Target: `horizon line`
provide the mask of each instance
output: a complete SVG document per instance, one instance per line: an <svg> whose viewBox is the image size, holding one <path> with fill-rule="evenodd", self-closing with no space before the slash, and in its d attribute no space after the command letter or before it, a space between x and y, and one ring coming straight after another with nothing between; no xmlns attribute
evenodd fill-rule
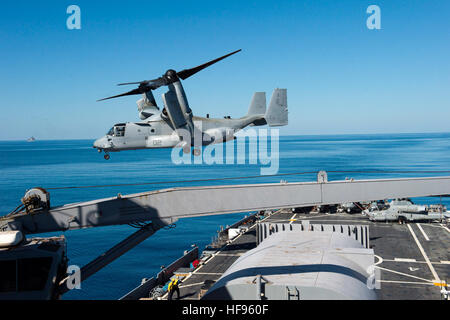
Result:
<svg viewBox="0 0 450 320"><path fill-rule="evenodd" d="M440 132L402 132L392 133L394 132L388 133L344 133L322 134L287 134L279 135L279 137L284 137L305 136L355 136L360 135L358 136L365 135L369 136L390 135L403 135L426 134L450 134L450 131L444 131ZM41 139L35 138L35 141L64 141L87 140L95 140L98 138L76 138L56 139L58 138L52 139L51 138ZM21 139L17 138L18 139L0 139L0 141L26 141L30 138L25 138Z"/></svg>

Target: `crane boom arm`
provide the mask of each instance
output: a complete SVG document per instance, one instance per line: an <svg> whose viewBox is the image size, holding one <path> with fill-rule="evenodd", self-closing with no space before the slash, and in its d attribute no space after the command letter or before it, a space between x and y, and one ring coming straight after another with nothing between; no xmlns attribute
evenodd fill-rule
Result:
<svg viewBox="0 0 450 320"><path fill-rule="evenodd" d="M182 218L272 209L308 206L398 198L446 195L450 194L450 177L437 177L363 180L345 180L329 182L319 174L319 181L313 182L256 184L175 188L146 192L71 204L59 207L44 209L28 213L23 212L9 216L0 219L0 230L19 230L26 234L51 232L102 226L126 224L136 222L151 221L154 225L163 226L173 223Z"/></svg>

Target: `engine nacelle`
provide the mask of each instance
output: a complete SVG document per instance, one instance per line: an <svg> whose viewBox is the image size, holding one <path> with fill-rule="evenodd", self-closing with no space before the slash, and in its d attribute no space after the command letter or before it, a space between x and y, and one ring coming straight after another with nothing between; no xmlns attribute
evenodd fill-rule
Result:
<svg viewBox="0 0 450 320"><path fill-rule="evenodd" d="M157 108L147 108L139 112L139 118L142 120L144 120L159 112L159 109Z"/></svg>
<svg viewBox="0 0 450 320"><path fill-rule="evenodd" d="M151 90L143 94L143 98L140 99L136 102L137 104L139 114L139 118L142 120L146 119L154 114L159 113L159 109L157 105L154 97L151 91Z"/></svg>
<svg viewBox="0 0 450 320"><path fill-rule="evenodd" d="M176 95L174 91L170 90L162 94L162 98L165 108L164 108L166 113L175 129L187 129L186 126L187 123L179 102Z"/></svg>

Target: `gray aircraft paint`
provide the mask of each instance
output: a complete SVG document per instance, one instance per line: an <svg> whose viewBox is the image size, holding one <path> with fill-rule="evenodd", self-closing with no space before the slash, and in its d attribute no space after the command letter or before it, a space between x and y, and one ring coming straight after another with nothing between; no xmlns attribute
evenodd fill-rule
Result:
<svg viewBox="0 0 450 320"><path fill-rule="evenodd" d="M124 128L123 137L115 133L106 135L94 142L94 148L107 153L128 150L155 148L171 148L179 146L183 130L189 132L191 138L190 145L196 147L200 147L194 144L194 135L200 133L204 137L200 145L208 145L212 143L218 143L234 139L234 134L250 125L257 126L268 124L270 126L282 126L288 124L287 89L275 89L267 112L259 113L266 110L265 101L265 93L258 92L254 94L247 115L237 119L223 118L210 118L194 116L189 116L187 121L183 111L187 106L182 107L178 101L180 97L185 98L184 91L176 93L176 86L169 86L169 91L162 96L165 107L172 105L167 115L159 110L141 122L129 122L121 124L116 124L113 128L120 127ZM157 110L150 100L147 92L137 103L140 118ZM189 123L193 125L192 134ZM178 106L173 108L174 104Z"/></svg>

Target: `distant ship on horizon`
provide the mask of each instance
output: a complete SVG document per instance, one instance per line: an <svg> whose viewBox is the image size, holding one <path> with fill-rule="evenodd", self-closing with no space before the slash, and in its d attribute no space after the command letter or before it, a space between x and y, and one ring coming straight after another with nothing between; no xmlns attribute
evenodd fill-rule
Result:
<svg viewBox="0 0 450 320"><path fill-rule="evenodd" d="M31 136L33 137L28 138L27 141L28 142L34 142L36 140L35 137Z"/></svg>

